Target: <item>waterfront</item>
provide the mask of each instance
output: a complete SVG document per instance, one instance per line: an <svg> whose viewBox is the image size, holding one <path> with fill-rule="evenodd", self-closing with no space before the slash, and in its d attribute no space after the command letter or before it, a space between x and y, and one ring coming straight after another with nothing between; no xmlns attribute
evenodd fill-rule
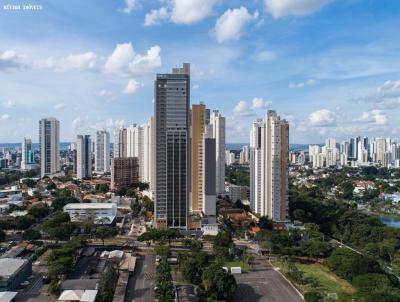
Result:
<svg viewBox="0 0 400 302"><path fill-rule="evenodd" d="M396 228L400 228L400 218L399 216L381 215L379 217L380 221L386 225L387 226Z"/></svg>

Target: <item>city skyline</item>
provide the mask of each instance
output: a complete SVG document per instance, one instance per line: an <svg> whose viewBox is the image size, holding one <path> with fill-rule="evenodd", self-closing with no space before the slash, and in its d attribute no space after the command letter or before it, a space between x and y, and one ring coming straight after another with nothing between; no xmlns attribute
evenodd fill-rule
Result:
<svg viewBox="0 0 400 302"><path fill-rule="evenodd" d="M279 7L274 0L257 1L249 3L242 1L193 1L186 8L177 0L160 3L156 1L130 1L128 8L123 0L106 2L95 6L89 1L59 1L56 9L49 1L41 0L42 10L29 12L0 10L0 27L14 29L1 32L0 67L0 143L12 143L30 136L37 143L37 133L33 130L37 120L45 116L55 116L63 126L60 141L74 141L77 134L93 134L97 130L112 130L120 125L143 124L151 117L153 96L152 81L154 75L186 61L191 63L193 72L191 90L193 103L204 102L209 108L218 108L226 118L227 143L248 142L249 125L258 117L263 117L267 109L275 109L294 126L291 135L291 143L322 143L324 138L336 134L339 141L348 134L364 133L369 136L394 136L398 132L399 94L398 41L392 38L400 22L397 17L400 7L391 1L314 1L310 4L293 5L293 1L286 1ZM226 30L225 25L233 20L239 25ZM33 35L27 30L34 23L38 33ZM182 39L188 42L184 50L177 47ZM72 17L62 23L64 12ZM106 15L108 22L97 23Z"/></svg>

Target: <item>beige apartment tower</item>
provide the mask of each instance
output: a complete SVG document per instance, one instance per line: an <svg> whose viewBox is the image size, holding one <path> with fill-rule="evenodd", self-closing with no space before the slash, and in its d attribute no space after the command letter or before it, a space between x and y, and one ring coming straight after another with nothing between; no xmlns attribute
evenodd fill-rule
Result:
<svg viewBox="0 0 400 302"><path fill-rule="evenodd" d="M206 106L203 104L193 104L191 114L191 172L192 176L191 181L190 206L190 211L194 213L201 213L202 209L203 201L202 203L203 195L203 170L204 165L203 160L203 147L205 128L205 120Z"/></svg>

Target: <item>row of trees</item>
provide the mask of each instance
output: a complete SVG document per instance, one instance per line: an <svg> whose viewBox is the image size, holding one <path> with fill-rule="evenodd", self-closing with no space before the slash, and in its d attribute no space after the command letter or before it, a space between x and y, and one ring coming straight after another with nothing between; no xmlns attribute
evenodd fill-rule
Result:
<svg viewBox="0 0 400 302"><path fill-rule="evenodd" d="M400 290L398 289L399 283L398 279L393 275L385 273L381 268L378 262L372 258L360 254L345 248L337 248L326 261L326 265L336 274L352 283L355 288L357 288L358 293L354 296L368 302L393 301L400 301Z"/></svg>
<svg viewBox="0 0 400 302"><path fill-rule="evenodd" d="M59 284L59 280L64 276L71 272L79 256L78 251L87 245L85 238L79 237L74 237L69 241L59 248L52 250L48 256L47 261L49 272L49 276L51 280L49 287L49 292L55 295L58 295L60 291Z"/></svg>
<svg viewBox="0 0 400 302"><path fill-rule="evenodd" d="M184 279L198 286L199 290L199 296L201 301L228 301L233 295L237 286L234 277L223 269L223 263L222 259L217 258L216 255L209 255L205 252L201 251L200 248L195 248L189 252L179 253L179 268ZM201 245L192 244L196 247Z"/></svg>

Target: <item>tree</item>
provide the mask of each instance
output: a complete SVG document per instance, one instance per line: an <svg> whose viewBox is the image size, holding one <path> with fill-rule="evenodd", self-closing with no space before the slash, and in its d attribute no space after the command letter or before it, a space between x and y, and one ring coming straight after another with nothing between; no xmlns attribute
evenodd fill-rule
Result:
<svg viewBox="0 0 400 302"><path fill-rule="evenodd" d="M115 285L118 279L118 273L115 267L113 266L109 266L106 270L101 276L99 283L99 292L100 290L99 299L102 302L111 302L113 299L115 287Z"/></svg>
<svg viewBox="0 0 400 302"><path fill-rule="evenodd" d="M222 267L217 264L212 264L203 271L202 278L202 284L203 294L207 295L212 301L227 300L233 295L236 289L237 285L234 277L230 274L225 271Z"/></svg>
<svg viewBox="0 0 400 302"><path fill-rule="evenodd" d="M46 189L50 191L56 189L57 187L55 183L53 182L51 182L47 185Z"/></svg>
<svg viewBox="0 0 400 302"><path fill-rule="evenodd" d="M261 216L259 219L258 224L259 228L265 230L273 230L273 224L272 220L271 220L266 216Z"/></svg>
<svg viewBox="0 0 400 302"><path fill-rule="evenodd" d="M368 257L359 254L353 251L346 248L336 248L333 252L326 260L327 265L333 272L342 277L350 281L355 277L359 275L367 274L372 273L381 273L382 271L378 263L374 260Z"/></svg>
<svg viewBox="0 0 400 302"><path fill-rule="evenodd" d="M110 189L108 184L96 184L95 189L96 192L100 192L105 194L105 193L109 192Z"/></svg>
<svg viewBox="0 0 400 302"><path fill-rule="evenodd" d="M367 293L374 291L378 289L383 289L388 288L392 286L392 284L387 276L383 274L371 273L373 274L365 274L354 277L352 283L358 290L364 292L369 292Z"/></svg>
<svg viewBox="0 0 400 302"><path fill-rule="evenodd" d="M200 284L202 280L202 274L204 269L208 263L208 257L207 253L203 252L195 252L193 253L181 254L179 258L179 267L185 280L187 280L194 284Z"/></svg>
<svg viewBox="0 0 400 302"><path fill-rule="evenodd" d="M157 268L155 294L157 300L165 302L170 301L174 298L174 288L172 282L171 270L166 258L161 258L160 262Z"/></svg>
<svg viewBox="0 0 400 302"><path fill-rule="evenodd" d="M30 178L27 178L23 180L23 185L24 183L27 187L31 188L34 188L36 186L37 182L34 180Z"/></svg>
<svg viewBox="0 0 400 302"><path fill-rule="evenodd" d="M20 230L24 230L28 228L34 223L35 219L30 215L26 215L24 216L20 216L16 217L15 222L15 228Z"/></svg>
<svg viewBox="0 0 400 302"><path fill-rule="evenodd" d="M50 212L50 210L47 204L36 204L29 208L28 213L34 217L36 219L40 219L46 217Z"/></svg>
<svg viewBox="0 0 400 302"><path fill-rule="evenodd" d="M329 255L332 250L332 246L328 243L317 240L312 240L308 241L302 242L301 246L304 253L305 254L310 257L325 257Z"/></svg>
<svg viewBox="0 0 400 302"><path fill-rule="evenodd" d="M117 229L115 227L105 226L99 226L95 228L93 232L94 237L98 238L102 240L102 244L104 245L105 239L110 238L114 236L118 233Z"/></svg>
<svg viewBox="0 0 400 302"><path fill-rule="evenodd" d="M304 298L306 302L321 302L323 301L323 297L321 293L318 291L309 291L304 294Z"/></svg>
<svg viewBox="0 0 400 302"><path fill-rule="evenodd" d="M32 241L37 240L41 238L41 233L38 231L34 229L28 229L23 233L22 238L25 240Z"/></svg>

